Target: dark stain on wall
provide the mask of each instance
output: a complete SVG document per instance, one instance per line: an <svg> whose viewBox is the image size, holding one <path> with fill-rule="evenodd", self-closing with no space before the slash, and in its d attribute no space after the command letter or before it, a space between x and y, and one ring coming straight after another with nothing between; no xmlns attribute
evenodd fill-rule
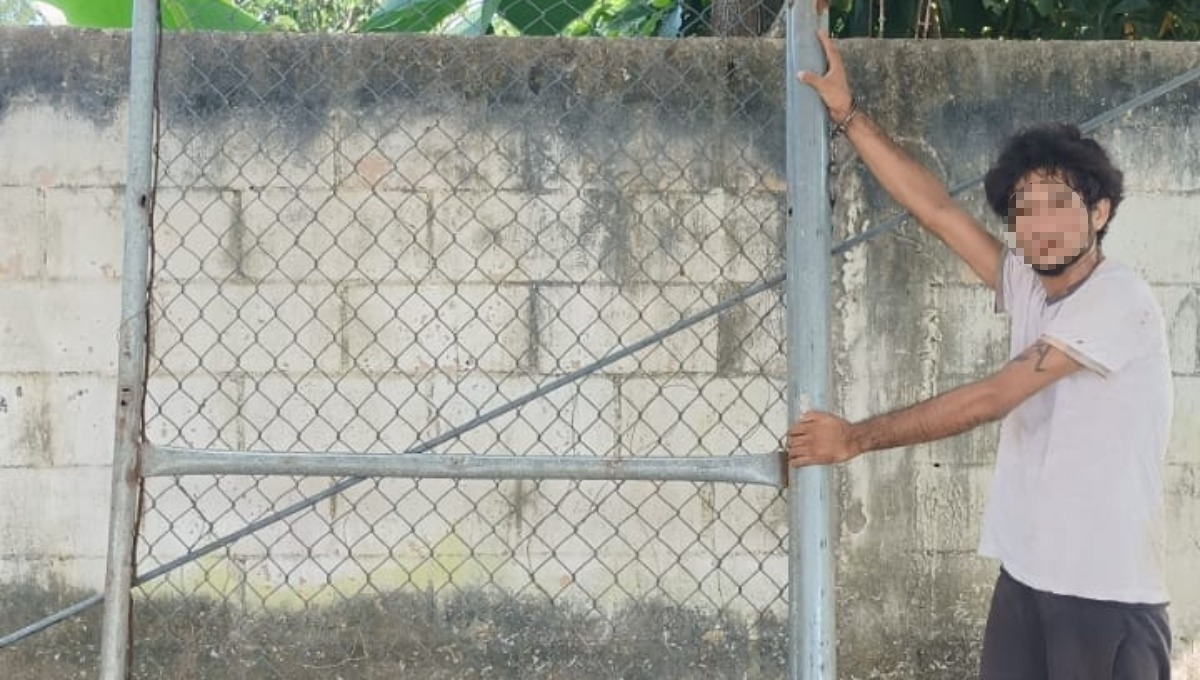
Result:
<svg viewBox="0 0 1200 680"><path fill-rule="evenodd" d="M0 98L0 123L16 101L40 101L104 128L113 124L118 108L127 97L128 69L128 41L125 33L42 27L34 29L0 27Z"/></svg>

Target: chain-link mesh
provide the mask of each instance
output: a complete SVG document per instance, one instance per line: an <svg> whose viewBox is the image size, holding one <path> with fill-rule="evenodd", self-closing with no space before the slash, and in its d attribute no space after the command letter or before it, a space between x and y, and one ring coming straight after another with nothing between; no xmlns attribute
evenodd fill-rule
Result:
<svg viewBox="0 0 1200 680"><path fill-rule="evenodd" d="M552 42L421 38L221 37L167 34L163 42L147 435L155 445L247 451L401 453L780 271L783 216L782 102L778 52L754 42ZM371 480L324 499L140 588L136 608L135 670L138 677L392 677L406 669L433 677L778 677L784 664L787 572L786 517L778 490L739 485L678 482ZM774 451L785 426L782 300L774 290L465 433L433 453L605 457L701 457ZM197 476L146 479L137 565L141 574L323 491L338 480L292 477Z"/></svg>
<svg viewBox="0 0 1200 680"><path fill-rule="evenodd" d="M506 0L495 2L476 0L413 0L403 3L374 0L322 0L332 11L320 16L304 9L301 3L289 8L276 2L274 7L257 13L256 18L276 28L310 31L334 30L425 32L456 35L645 37L654 36L668 38L713 36L726 37L783 36L783 0L570 0ZM243 7L252 10L263 5L263 0L234 0Z"/></svg>

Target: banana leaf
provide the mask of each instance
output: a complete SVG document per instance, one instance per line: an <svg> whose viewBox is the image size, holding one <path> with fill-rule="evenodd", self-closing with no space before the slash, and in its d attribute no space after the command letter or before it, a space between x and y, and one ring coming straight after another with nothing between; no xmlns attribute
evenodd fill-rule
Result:
<svg viewBox="0 0 1200 680"><path fill-rule="evenodd" d="M256 18L223 0L161 0L161 14L164 28L175 30L181 29L235 31L250 31L265 30L266 26ZM59 10L69 26L104 28L129 28L132 21L132 0L43 0L33 5L48 5Z"/></svg>

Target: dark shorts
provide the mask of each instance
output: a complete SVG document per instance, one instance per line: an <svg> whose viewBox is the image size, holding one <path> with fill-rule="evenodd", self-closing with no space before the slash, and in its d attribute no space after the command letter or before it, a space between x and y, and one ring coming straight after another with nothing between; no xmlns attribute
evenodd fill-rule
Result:
<svg viewBox="0 0 1200 680"><path fill-rule="evenodd" d="M1170 680L1170 636L1166 605L1146 605L1099 601L1048 593L1024 586L1002 569L994 591L984 637L980 676L981 680Z"/></svg>

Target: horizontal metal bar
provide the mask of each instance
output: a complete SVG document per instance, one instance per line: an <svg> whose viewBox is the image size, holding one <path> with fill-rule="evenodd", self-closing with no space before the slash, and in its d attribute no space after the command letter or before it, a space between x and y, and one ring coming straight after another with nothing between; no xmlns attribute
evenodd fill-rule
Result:
<svg viewBox="0 0 1200 680"><path fill-rule="evenodd" d="M780 487L784 485L784 462L779 453L679 458L605 458L586 456L533 456L434 454L371 454L226 451L209 451L148 445L143 448L143 477L214 474L256 475L294 475L477 479L644 480L746 483Z"/></svg>

